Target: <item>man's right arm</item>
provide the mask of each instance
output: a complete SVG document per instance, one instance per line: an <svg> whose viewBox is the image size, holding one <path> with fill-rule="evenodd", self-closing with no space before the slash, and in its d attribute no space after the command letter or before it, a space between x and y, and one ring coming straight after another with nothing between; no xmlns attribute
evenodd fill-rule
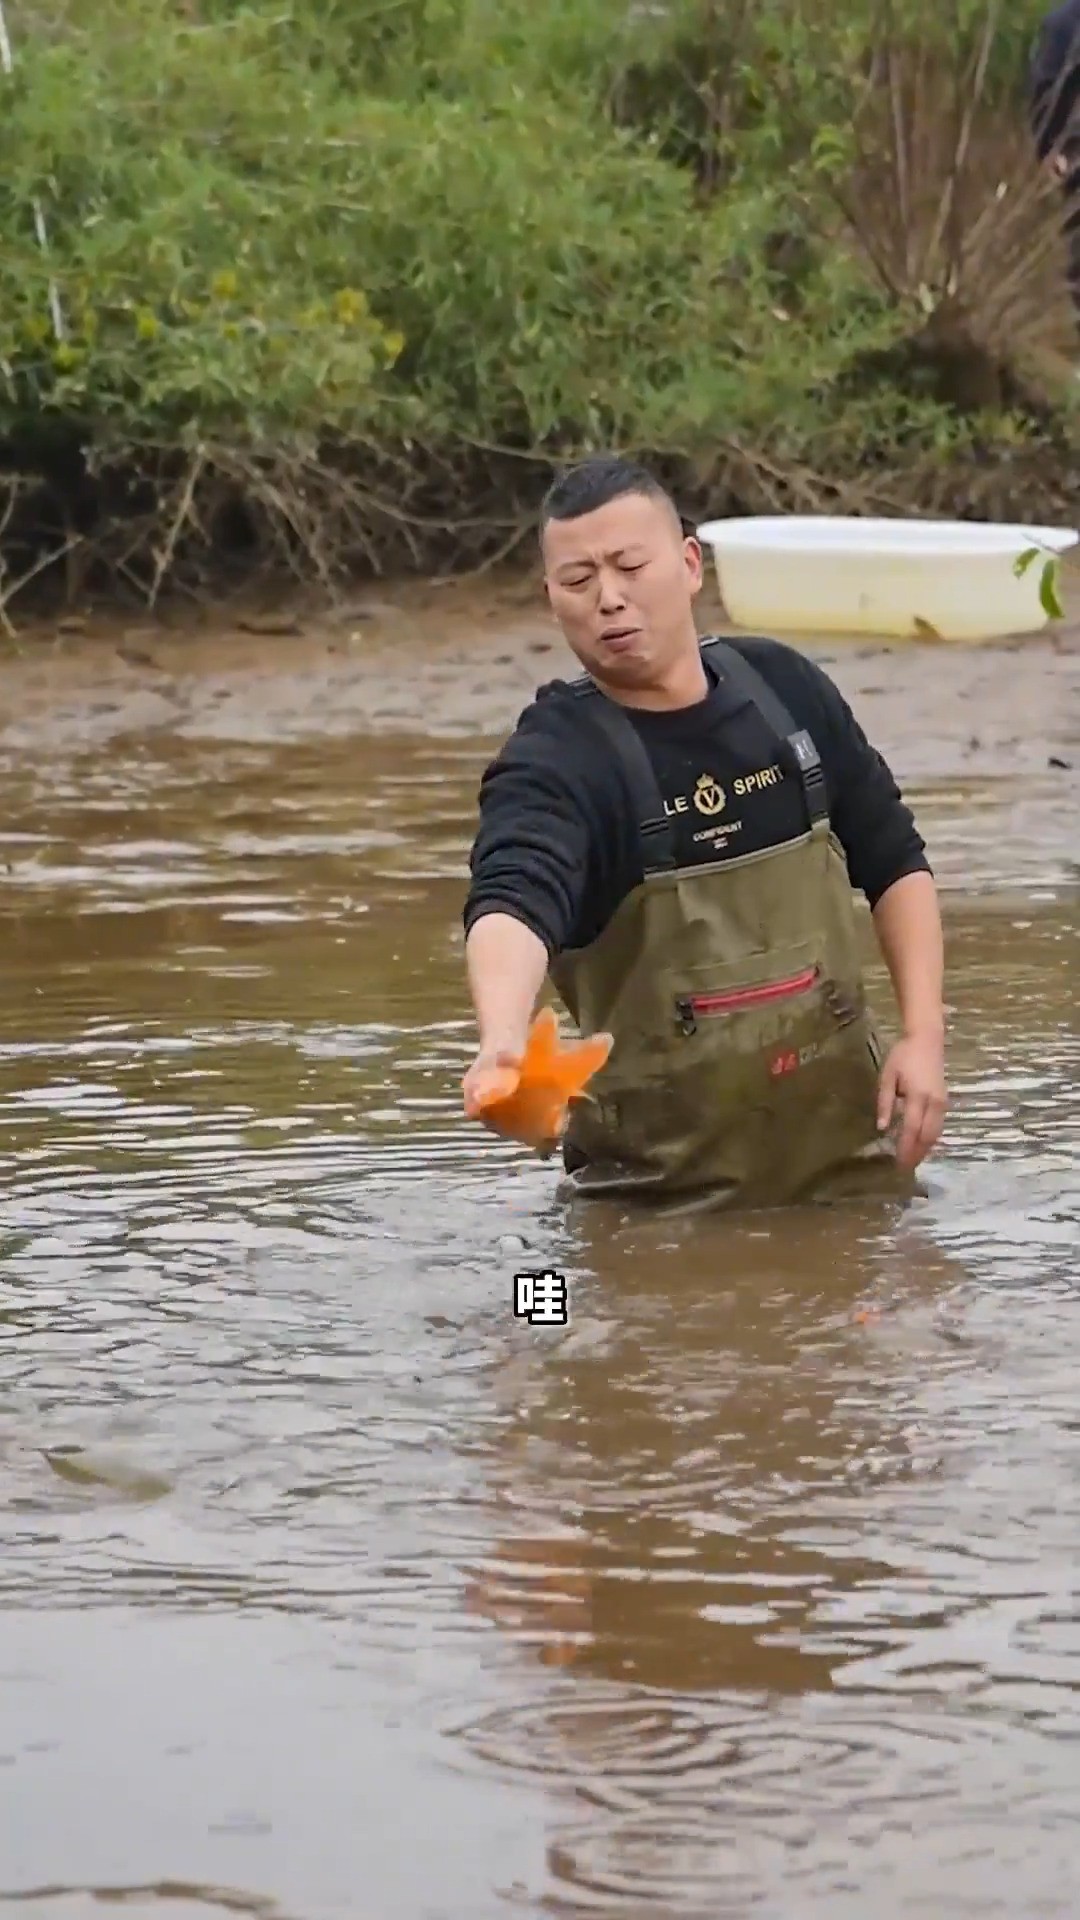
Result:
<svg viewBox="0 0 1080 1920"><path fill-rule="evenodd" d="M552 957L574 939L590 870L590 824L577 781L568 776L565 747L531 732L514 734L481 781L479 823L470 857L470 885L464 908L468 978L478 1024L481 1056L492 1065L498 1053L519 1054Z"/></svg>
<svg viewBox="0 0 1080 1920"><path fill-rule="evenodd" d="M493 908L475 920L465 940L469 985L477 1021L480 1057L487 1066L516 1063L523 1052L532 1015L546 976L549 956L547 946L529 926L512 915Z"/></svg>

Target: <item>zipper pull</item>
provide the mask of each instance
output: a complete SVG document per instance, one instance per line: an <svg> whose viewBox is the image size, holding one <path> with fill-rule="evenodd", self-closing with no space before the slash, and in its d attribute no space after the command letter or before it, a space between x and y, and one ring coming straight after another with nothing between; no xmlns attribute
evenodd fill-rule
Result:
<svg viewBox="0 0 1080 1920"><path fill-rule="evenodd" d="M697 1031L697 1023L691 999L683 997L676 1000L677 1023L681 1032L688 1037Z"/></svg>

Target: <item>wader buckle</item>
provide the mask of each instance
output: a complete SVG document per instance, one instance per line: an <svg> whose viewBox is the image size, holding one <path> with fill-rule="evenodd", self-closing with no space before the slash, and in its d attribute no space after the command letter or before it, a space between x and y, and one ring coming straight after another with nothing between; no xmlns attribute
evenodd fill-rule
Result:
<svg viewBox="0 0 1080 1920"><path fill-rule="evenodd" d="M834 981L826 984L825 995L826 1005L841 1027L852 1024L858 1017L861 1010L858 998L843 992Z"/></svg>

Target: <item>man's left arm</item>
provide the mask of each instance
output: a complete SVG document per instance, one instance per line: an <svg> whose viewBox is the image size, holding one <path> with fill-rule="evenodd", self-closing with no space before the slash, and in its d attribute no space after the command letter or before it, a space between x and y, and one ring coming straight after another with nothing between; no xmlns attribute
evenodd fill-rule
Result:
<svg viewBox="0 0 1080 1920"><path fill-rule="evenodd" d="M878 1124L884 1131L902 1107L897 1146L899 1163L912 1168L928 1155L941 1135L947 1108L945 1065L944 940L937 890L922 836L885 760L872 746L838 688L823 671L807 661L822 719L816 734L828 788L832 825L846 855L852 885L863 892L870 906L876 936L891 977L903 1032L885 1061L880 1078Z"/></svg>
<svg viewBox="0 0 1080 1920"><path fill-rule="evenodd" d="M880 1078L878 1124L884 1131L890 1124L899 1101L902 1105L902 1121L898 1141L898 1158L903 1165L915 1167L938 1142L948 1106L945 1067L944 968L943 933L935 883L929 869L904 872L884 890L871 909L875 931L893 982L904 1033L885 1061Z"/></svg>

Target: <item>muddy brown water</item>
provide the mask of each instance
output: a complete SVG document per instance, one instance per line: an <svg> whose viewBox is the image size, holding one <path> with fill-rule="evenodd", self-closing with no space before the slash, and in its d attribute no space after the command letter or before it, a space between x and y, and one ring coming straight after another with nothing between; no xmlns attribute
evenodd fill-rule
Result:
<svg viewBox="0 0 1080 1920"><path fill-rule="evenodd" d="M1078 868L1080 660L1074 641L978 649L815 644L918 806L944 892L949 948L951 1114L925 1199L912 1207L661 1221L559 1199L556 1168L478 1134L459 1118L460 1078L473 1046L458 918L479 769L539 679L566 666L545 625L521 607L464 605L433 593L354 632L65 639L7 661L0 735L0 1905L28 1916L251 1914L309 1920L493 1920L515 1913L790 1920L1072 1916L1080 1797L1080 1466ZM566 1326L514 1319L513 1273L539 1265L567 1278Z"/></svg>

